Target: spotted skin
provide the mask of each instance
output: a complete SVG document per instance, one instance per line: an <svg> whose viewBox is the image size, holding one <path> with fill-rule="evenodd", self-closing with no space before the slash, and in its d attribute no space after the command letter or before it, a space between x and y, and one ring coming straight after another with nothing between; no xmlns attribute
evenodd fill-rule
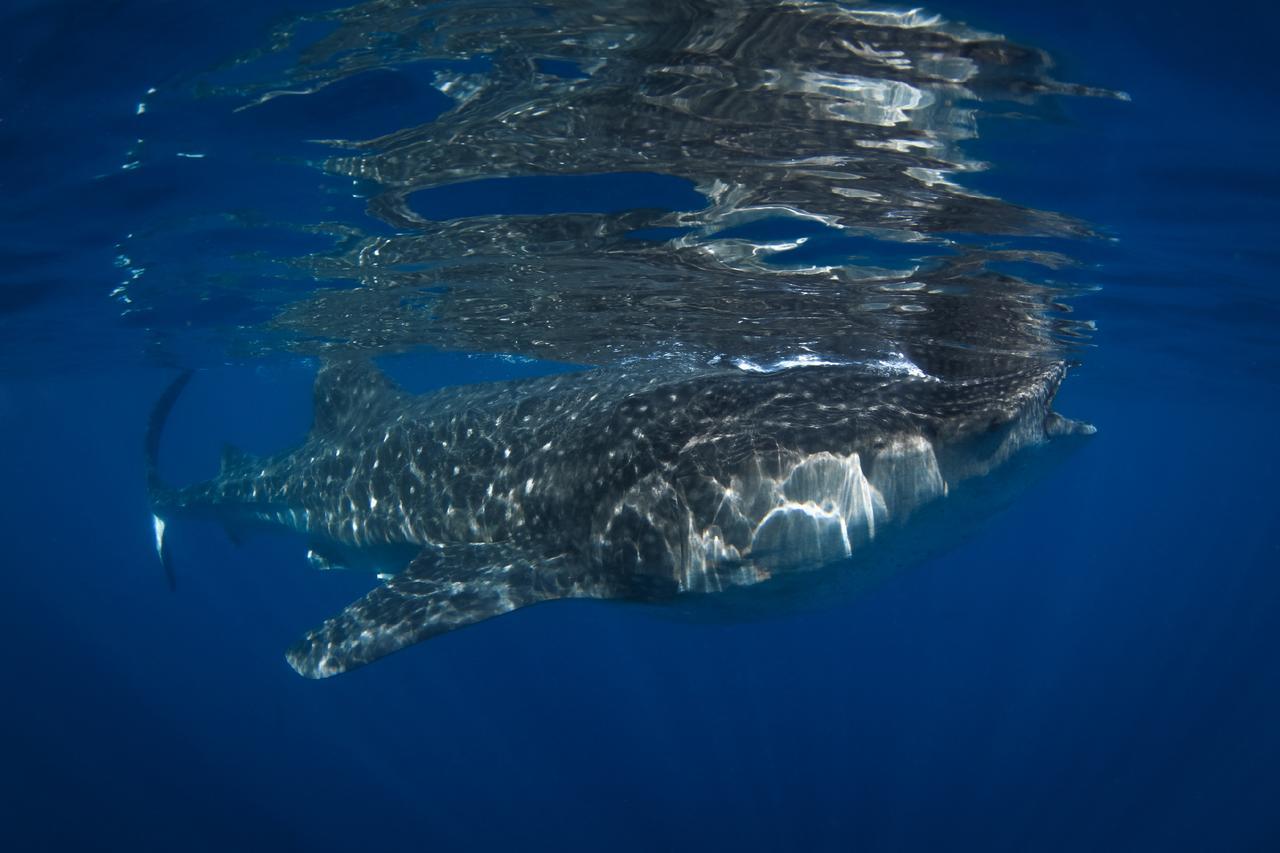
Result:
<svg viewBox="0 0 1280 853"><path fill-rule="evenodd" d="M593 370L536 379L451 388L419 397L403 393L367 362L328 363L317 377L315 427L298 449L265 459L229 452L217 479L178 490L152 483L157 517L206 513L290 527L322 545L352 553L409 555L404 564L383 566L389 581L304 637L286 656L298 672L311 678L337 674L432 636L540 601L576 597L658 600L743 586L857 557L885 529L901 525L960 481L983 476L1025 449L1058 435L1091 431L1049 411L1065 366L1041 361L995 376L950 380L844 365L804 366L767 374L730 367L675 370L668 365Z"/></svg>

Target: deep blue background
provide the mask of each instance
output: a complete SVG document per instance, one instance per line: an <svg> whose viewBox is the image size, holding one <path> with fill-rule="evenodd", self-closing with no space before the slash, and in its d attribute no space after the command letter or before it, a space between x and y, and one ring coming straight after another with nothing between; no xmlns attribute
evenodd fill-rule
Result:
<svg viewBox="0 0 1280 853"><path fill-rule="evenodd" d="M1100 325L1096 345L1062 392L1060 409L1098 424L1101 432L1075 459L958 549L834 611L734 625L681 624L642 608L568 602L525 610L322 683L297 678L280 656L289 641L363 591L361 578L306 570L297 540L264 537L235 548L215 526L186 523L172 529L182 586L169 595L155 561L139 462L144 418L169 373L126 366L142 337L104 296L119 277L110 264L121 231L234 189L209 161L178 162L141 180L93 179L118 168L137 131L133 107L148 85L256 45L282 9L266 4L12 4L5 9L0 154L4 158L0 285L3 579L0 714L0 844L6 849L487 849L691 849L1272 850L1280 848L1280 621L1277 530L1277 216L1275 14L1243 4L1090 4L1048 11L1010 2L938 4L937 11L1051 50L1065 79L1127 89L1133 103L1063 101L1061 122L986 121L973 151L996 166L974 184L1015 201L1072 212L1106 227L1120 242L1081 248L1102 291L1076 304ZM211 474L224 439L261 452L297 442L311 417L306 364L203 370L175 411L163 450L166 473L180 481ZM245 143L233 122L189 127L193 143L244 159L244 146L309 134L319 117L284 113ZM514 369L502 363L443 357L427 365L425 384L487 378ZM278 203L314 197L318 179L308 168L276 165Z"/></svg>

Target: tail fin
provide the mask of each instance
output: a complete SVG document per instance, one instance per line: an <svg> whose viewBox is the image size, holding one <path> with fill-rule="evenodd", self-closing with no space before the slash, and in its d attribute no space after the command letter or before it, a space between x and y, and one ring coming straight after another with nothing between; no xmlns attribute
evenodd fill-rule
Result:
<svg viewBox="0 0 1280 853"><path fill-rule="evenodd" d="M145 460L148 492L153 511L153 520L157 553L171 590L176 589L176 580L170 555L164 541L165 521L159 514L156 507L170 489L160 479L158 463L159 447L164 426L179 396L191 378L193 371L185 370L168 387L156 402L150 417L145 438Z"/></svg>

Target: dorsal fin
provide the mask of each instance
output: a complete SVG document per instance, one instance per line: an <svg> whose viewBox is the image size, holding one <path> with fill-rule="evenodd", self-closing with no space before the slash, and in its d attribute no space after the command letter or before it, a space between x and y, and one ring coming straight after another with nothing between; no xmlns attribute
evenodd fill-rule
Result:
<svg viewBox="0 0 1280 853"><path fill-rule="evenodd" d="M367 358L326 362L317 375L314 394L314 417L313 434L327 434L345 432L394 406L400 398L400 390Z"/></svg>
<svg viewBox="0 0 1280 853"><path fill-rule="evenodd" d="M248 453L233 445L228 443L223 445L220 464L220 477L248 466L252 457Z"/></svg>

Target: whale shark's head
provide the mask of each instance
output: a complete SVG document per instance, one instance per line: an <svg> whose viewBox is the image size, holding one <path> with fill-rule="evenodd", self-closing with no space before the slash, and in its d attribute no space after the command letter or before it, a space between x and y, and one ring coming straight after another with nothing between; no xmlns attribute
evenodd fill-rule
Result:
<svg viewBox="0 0 1280 853"><path fill-rule="evenodd" d="M755 388L735 390L743 404L739 411L716 420L684 445L687 456L676 466L687 473L673 484L664 478L642 482L620 499L629 515L649 520L665 516L662 553L679 569L683 589L712 591L848 559L859 560L898 528L917 529L917 517L938 515L935 506L966 503L963 513L950 509L941 515L968 519L959 529L995 511L1076 448L1095 428L1054 413L1051 406L1066 368L1058 362L998 375L945 380L926 375L886 377L837 369L805 369L791 376L760 377ZM679 503L684 521L672 514Z"/></svg>
<svg viewBox="0 0 1280 853"><path fill-rule="evenodd" d="M1030 489L1052 487L1053 476L1097 431L1092 425L1061 416L1050 408L1063 374L1053 370L1017 383L1001 377L966 383L970 403L990 397L978 410L960 411L945 404L952 391L940 385L933 389L935 408L920 407L919 387L907 388L892 407L896 417L862 422L863 430L846 443L828 450L790 452L744 466L745 473L701 486L711 497L694 506L699 521L686 543L685 590L722 594L695 597L673 612L696 619L752 618L779 612L827 607L863 591L899 569L918 564L960 543ZM898 417L915 405L917 417Z"/></svg>

